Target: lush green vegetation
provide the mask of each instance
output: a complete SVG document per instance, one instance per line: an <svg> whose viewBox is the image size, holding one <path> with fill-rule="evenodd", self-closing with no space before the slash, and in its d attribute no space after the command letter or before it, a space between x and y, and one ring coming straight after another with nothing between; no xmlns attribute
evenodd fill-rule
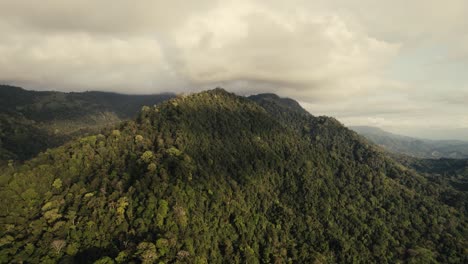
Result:
<svg viewBox="0 0 468 264"><path fill-rule="evenodd" d="M403 164L415 170L432 182L439 184L441 190L446 189L440 193L442 193L442 198L445 202L462 211L468 212L468 160L454 159L418 159L405 156L398 156L395 158Z"/></svg>
<svg viewBox="0 0 468 264"><path fill-rule="evenodd" d="M137 119L123 123L114 129L105 129L101 134L80 138L58 148L46 151L18 168L13 163L1 174L0 247L0 262L61 263L83 262L96 263L265 263L467 263L468 229L465 212L444 199L444 192L453 190L431 181L391 159L332 118L312 116L299 108L269 95L244 98L218 89L185 97L179 97L155 107L143 107Z"/></svg>
<svg viewBox="0 0 468 264"><path fill-rule="evenodd" d="M73 138L84 135L97 134L104 127L118 124L123 120L127 120L136 116L143 105L155 105L174 96L170 94L152 95L125 95L112 93L96 92L74 93L48 92L41 92L29 91L16 87L0 85L0 165L8 160L26 160L51 147L57 147Z"/></svg>
<svg viewBox="0 0 468 264"><path fill-rule="evenodd" d="M451 185L455 188L459 190L464 192L468 192L468 160L458 159L419 159L401 156L395 158L403 164L414 169L426 177L432 180L437 181L441 183L447 183Z"/></svg>

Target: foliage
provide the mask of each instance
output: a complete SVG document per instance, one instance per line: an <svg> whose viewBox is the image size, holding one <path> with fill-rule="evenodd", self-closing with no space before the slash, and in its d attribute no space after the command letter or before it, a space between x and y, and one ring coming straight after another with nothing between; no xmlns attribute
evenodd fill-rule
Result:
<svg viewBox="0 0 468 264"><path fill-rule="evenodd" d="M39 152L44 151L48 148L57 147L74 138L99 132L104 127L117 124L123 120L127 120L136 116L140 108L145 105L155 105L174 96L170 94L150 95L128 95L100 92L69 93L53 92L43 92L29 91L16 87L0 85L0 165L10 159L23 161L36 156Z"/></svg>
<svg viewBox="0 0 468 264"><path fill-rule="evenodd" d="M260 96L248 99L217 89L184 97L179 97L156 107L145 108L135 121L125 122L115 128L107 128L99 135L80 138L55 149L48 150L21 166L5 170L1 176L0 198L3 202L0 211L0 262L44 263L71 260L80 263L140 263L400 263L467 263L467 219L464 212L441 198L440 191L451 191L393 160L332 118L312 116L304 111L291 110L291 104L278 103L270 97L266 101ZM60 250L50 250L53 241L65 241ZM57 178L61 180L61 188L52 187Z"/></svg>

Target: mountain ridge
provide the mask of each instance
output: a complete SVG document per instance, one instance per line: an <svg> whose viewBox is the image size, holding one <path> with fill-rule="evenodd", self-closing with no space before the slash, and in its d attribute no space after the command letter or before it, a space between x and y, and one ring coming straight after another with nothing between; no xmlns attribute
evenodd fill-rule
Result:
<svg viewBox="0 0 468 264"><path fill-rule="evenodd" d="M10 159L22 161L30 158L50 147L57 147L71 139L82 135L98 133L103 128L135 117L138 113L142 106L156 104L176 96L172 94L148 95L126 95L114 93L100 92L67 93L52 91L30 91L19 87L0 85L0 164Z"/></svg>
<svg viewBox="0 0 468 264"><path fill-rule="evenodd" d="M388 132L376 127L360 126L351 126L350 128L354 130L376 144L393 153L406 155L419 158L432 158L434 159L443 158L468 159L468 142L457 140L437 140L423 139L400 135Z"/></svg>
<svg viewBox="0 0 468 264"><path fill-rule="evenodd" d="M58 148L49 150L17 168L10 167L1 177L0 197L3 201L0 219L0 261L55 262L114 261L120 263L133 262L208 263L313 263L386 262L405 261L409 263L435 262L462 263L466 258L466 236L467 220L462 208L442 201L441 197L452 190L443 188L388 158L354 132L344 127L333 118L317 117L285 108L279 103L261 99L255 101L217 89L186 96L180 96L153 107L144 107L136 119L104 130L102 134L80 138Z"/></svg>

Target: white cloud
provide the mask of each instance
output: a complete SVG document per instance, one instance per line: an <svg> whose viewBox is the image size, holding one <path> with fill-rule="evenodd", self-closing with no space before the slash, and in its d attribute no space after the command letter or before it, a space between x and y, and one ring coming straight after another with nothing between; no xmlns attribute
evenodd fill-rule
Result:
<svg viewBox="0 0 468 264"><path fill-rule="evenodd" d="M462 95L467 93L468 79L462 75L467 66L468 2L464 0L441 1L437 0L391 1L359 0L279 1L215 0L181 1L142 0L137 2L125 0L45 0L35 3L25 0L0 0L0 82L36 89L79 90L107 90L131 93L153 93L165 91L193 91L221 86L242 94L273 92L300 100L312 113L336 116L346 124L365 123L404 128L424 129L429 126L447 126L455 128L465 124L465 99Z"/></svg>
<svg viewBox="0 0 468 264"><path fill-rule="evenodd" d="M9 42L0 43L0 66L2 79L9 79L36 87L52 88L57 89L64 87L81 90L86 89L95 89L116 90L122 92L149 92L156 86L169 84L178 80L171 75L172 71L165 62L164 55L157 41L146 38L140 38L136 37L123 39L105 36L97 36L84 33L56 34L44 36L38 34L20 35L12 37Z"/></svg>
<svg viewBox="0 0 468 264"><path fill-rule="evenodd" d="M317 91L324 91L347 94L347 90L355 90L368 89L373 79L376 79L375 72L398 52L399 45L380 41L351 28L339 16L332 14L317 15L304 12L291 14L269 9L265 6L250 4L238 6L238 2L232 2L190 19L185 27L176 32L175 38L181 54L179 58L189 79L196 84L215 84L221 82L229 86L229 82L247 81L250 86L265 83L273 85L270 89L289 90L294 93L312 95Z"/></svg>
<svg viewBox="0 0 468 264"><path fill-rule="evenodd" d="M376 82L382 82L376 72L398 52L399 45L375 39L332 12L318 13L298 8L291 13L261 1L226 1L219 3L212 1L204 1L198 5L178 1L168 4L157 1L146 1L137 5L129 1L68 1L46 0L32 10L26 1L14 1L0 2L0 29L4 39L0 41L0 54L3 58L0 70L0 79L36 86L69 89L116 89L121 92L126 87L138 87L131 92L148 92L152 86L155 92L180 87L202 88L223 85L238 92L270 91L312 98L325 98L347 96L356 92L371 89Z"/></svg>

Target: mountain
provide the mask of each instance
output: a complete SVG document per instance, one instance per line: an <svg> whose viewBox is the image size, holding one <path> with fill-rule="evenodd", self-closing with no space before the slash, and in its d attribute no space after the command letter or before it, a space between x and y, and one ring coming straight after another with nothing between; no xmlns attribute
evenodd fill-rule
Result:
<svg viewBox="0 0 468 264"><path fill-rule="evenodd" d="M264 94L260 94L249 96L248 98L254 101L261 103L264 107L270 109L268 110L281 109L289 113L291 112L295 112L301 114L309 114L306 110L302 108L298 102L292 99L288 98L282 98L275 94L269 93L262 93ZM271 107L265 107L268 103Z"/></svg>
<svg viewBox="0 0 468 264"><path fill-rule="evenodd" d="M448 184L461 191L466 193L468 196L468 159L447 159L443 158L439 159L422 159L399 155L394 158L406 166L411 168L433 181L444 184Z"/></svg>
<svg viewBox="0 0 468 264"><path fill-rule="evenodd" d="M18 167L11 165L0 174L0 263L279 263L466 263L468 254L466 200L455 202L446 198L460 194L456 189L432 181L395 161L351 130L330 117L315 117L272 96L240 97L219 88L187 96L180 96L153 107L144 107L137 118L103 130L101 134L79 138L57 148L48 150Z"/></svg>
<svg viewBox="0 0 468 264"><path fill-rule="evenodd" d="M69 93L28 91L18 87L0 85L0 160L26 160L51 147L56 147L77 136L96 133L105 126L117 124L123 120L127 120L136 116L142 106L156 104L173 97L172 94L146 95L126 95L113 93L99 92Z"/></svg>
<svg viewBox="0 0 468 264"><path fill-rule="evenodd" d="M379 128L364 126L352 126L351 129L357 132L376 144L391 152L408 155L413 157L422 158L437 158L468 159L468 142L453 140L431 140L414 138L395 134L387 132Z"/></svg>

